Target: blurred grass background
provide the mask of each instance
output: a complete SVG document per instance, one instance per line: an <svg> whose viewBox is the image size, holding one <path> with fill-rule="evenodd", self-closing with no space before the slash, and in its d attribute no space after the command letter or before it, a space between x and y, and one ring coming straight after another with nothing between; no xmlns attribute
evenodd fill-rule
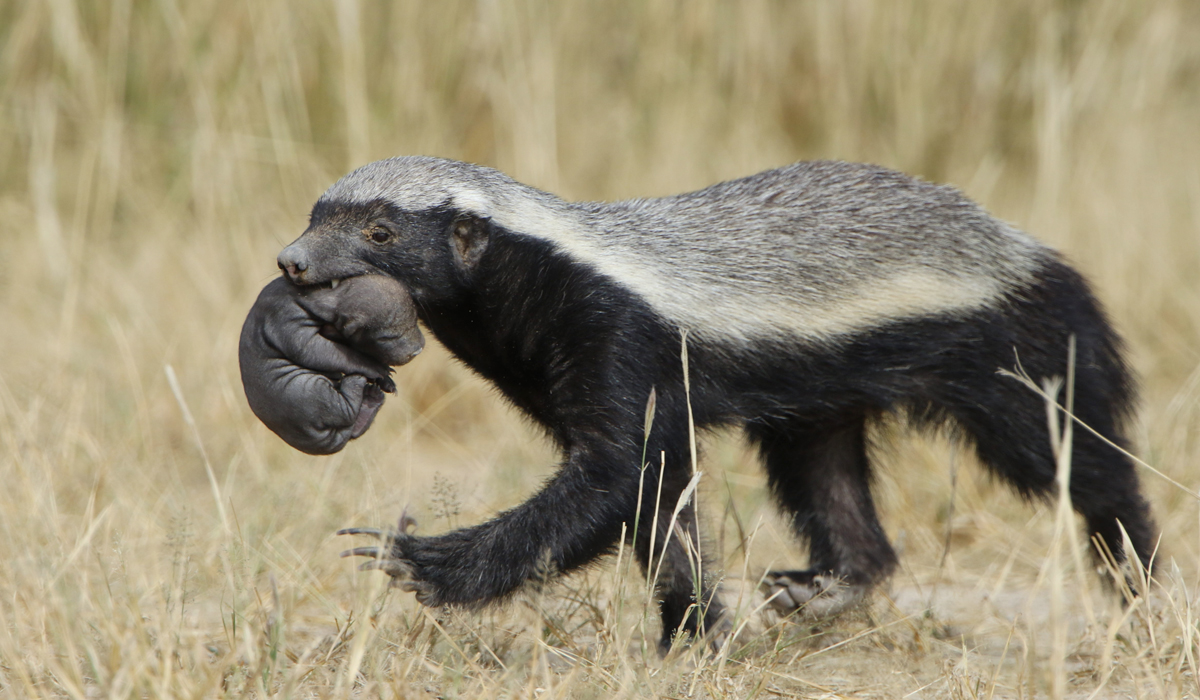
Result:
<svg viewBox="0 0 1200 700"><path fill-rule="evenodd" d="M905 560L893 593L865 617L823 627L771 623L725 665L690 649L663 662L641 641L658 633L638 576L605 565L485 614L427 611L337 558L336 527L391 521L409 503L426 533L474 522L523 499L551 470L556 456L536 431L436 347L405 368L373 431L336 457L311 458L289 450L247 411L236 372L236 334L257 290L275 274L274 255L303 230L311 202L338 177L363 162L399 154L429 154L482 163L573 200L671 194L806 158L872 161L960 188L994 212L1063 250L1092 279L1127 341L1145 393L1136 436L1140 455L1195 492L1200 451L1200 6L1191 0L815 1L422 2L165 0L0 1L0 270L0 556L0 688L14 696L149 697L269 695L747 697L824 695L957 697L1129 693L1161 697L1196 696L1196 617L1190 604L1200 572L1196 500L1146 471L1174 587L1123 617L1092 578L1069 578L1068 606L1045 572L1054 513L1025 506L970 468L970 457L938 440L899 439L884 429L879 501ZM772 513L752 456L727 435L707 439L707 517L731 580L800 557ZM740 539L762 518L752 547Z"/></svg>

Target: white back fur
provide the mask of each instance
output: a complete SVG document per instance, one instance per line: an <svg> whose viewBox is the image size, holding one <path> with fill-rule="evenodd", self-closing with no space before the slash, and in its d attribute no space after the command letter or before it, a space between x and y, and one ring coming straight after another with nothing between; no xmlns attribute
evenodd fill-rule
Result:
<svg viewBox="0 0 1200 700"><path fill-rule="evenodd" d="M571 258L590 266L641 297L664 318L703 337L737 342L792 335L824 343L890 322L924 316L962 313L997 304L1005 295L1027 286L1050 251L1022 232L995 219L951 187L930 184L878 166L826 161L804 162L671 197L603 203L571 203L522 184L493 169L438 158L402 157L371 163L347 175L324 194L322 200L365 203L382 198L405 210L422 210L446 204L490 219L512 231L546 240Z"/></svg>

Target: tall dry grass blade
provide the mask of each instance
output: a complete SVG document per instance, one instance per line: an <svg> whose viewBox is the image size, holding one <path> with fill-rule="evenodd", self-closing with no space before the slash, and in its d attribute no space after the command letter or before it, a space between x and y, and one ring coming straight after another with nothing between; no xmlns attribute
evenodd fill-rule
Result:
<svg viewBox="0 0 1200 700"><path fill-rule="evenodd" d="M694 475L698 469L698 460L694 418L690 390L690 380L687 339L688 331L684 329L681 333L681 361L683 372L683 379L688 421L688 435L691 465L691 470Z"/></svg>
<svg viewBox="0 0 1200 700"><path fill-rule="evenodd" d="M677 529L678 516L689 503L692 495L699 483L702 473L698 471L694 474L680 494L666 528L662 548L662 553L654 570L653 581L657 581L661 573L663 564L668 555L668 551L671 541L671 536Z"/></svg>
<svg viewBox="0 0 1200 700"><path fill-rule="evenodd" d="M645 473L649 465L646 460L646 455L649 443L649 438L656 412L657 400L656 388L652 387L646 406L644 418L644 430L643 447L639 472L638 494L635 512L632 537L635 543L639 532L643 501ZM660 492L663 474L660 472L658 484ZM650 556L653 557L653 535L652 533Z"/></svg>
<svg viewBox="0 0 1200 700"><path fill-rule="evenodd" d="M1070 494L1071 459L1073 444L1073 421L1068 419L1065 423L1059 448L1060 452L1056 454L1061 464L1056 471L1056 480L1059 484L1060 496L1058 506L1063 528L1068 538L1068 543L1075 571L1075 583L1077 587L1074 598L1081 602L1089 628L1094 627L1096 622L1092 601L1092 580L1083 558L1083 548L1079 543L1078 530L1074 523L1074 510ZM1068 339L1068 363L1066 383L1066 410L1068 415L1074 415L1074 405L1076 358L1076 336L1072 333ZM1057 418L1057 411L1047 406L1048 412Z"/></svg>
<svg viewBox="0 0 1200 700"><path fill-rule="evenodd" d="M359 0L335 0L342 73L341 78L343 110L346 135L346 156L347 170L358 167L366 163L370 149L369 119L370 111L366 83L367 79L366 62L363 52L364 43L361 28Z"/></svg>
<svg viewBox="0 0 1200 700"><path fill-rule="evenodd" d="M1053 453L1056 460L1056 479L1057 495L1053 537L1048 558L1051 601L1051 619L1052 637L1050 667L1051 679L1051 696L1057 700L1064 698L1067 688L1066 670L1068 625L1064 608L1064 585L1061 554L1064 538L1068 538L1074 527L1070 490L1071 461L1073 445L1073 422L1067 419L1060 435L1058 431L1057 408L1048 404L1047 411ZM1075 338L1073 334L1069 339L1068 354L1066 412L1073 410L1075 346ZM1055 382L1049 380L1046 384L1047 394L1056 397L1061 381Z"/></svg>
<svg viewBox="0 0 1200 700"><path fill-rule="evenodd" d="M778 591L756 606L740 620L733 620L734 630L722 646L718 658L716 674L720 676L724 674L724 669L734 645L742 633L771 603L773 598L782 592ZM761 518L750 534L750 543L747 547L748 551L753 545L753 541L761 529L762 523ZM741 577L743 581L749 580L749 556L744 558ZM734 610L740 614L744 600L744 586L739 588L739 595ZM766 570L755 586L761 583L766 574Z"/></svg>
<svg viewBox="0 0 1200 700"><path fill-rule="evenodd" d="M693 407L691 402L690 365L688 358L688 332L685 328L681 333L681 361L687 413L689 451L693 478L698 483L699 478L698 463L698 454ZM703 600L704 582L704 570L702 557L697 549L693 567L694 599L701 608L698 613L700 620L699 627L702 637L705 633L703 617L707 603ZM698 548L701 535L700 524L701 516L698 496L691 501L694 514L691 525L695 533L695 544ZM693 542L690 534L687 542Z"/></svg>
<svg viewBox="0 0 1200 700"><path fill-rule="evenodd" d="M164 368L172 392L180 408L185 421L191 432L196 446L201 456L217 510L221 523L227 535L232 533L227 520L220 488L196 423L185 399L172 365L167 364Z"/></svg>
<svg viewBox="0 0 1200 700"><path fill-rule="evenodd" d="M43 267L52 279L60 282L66 278L69 263L68 250L63 233L56 200L58 191L55 155L58 126L58 109L55 103L56 93L52 85L43 85L37 94L33 113L30 119L31 125L28 181L31 198L36 214L36 232L43 258Z"/></svg>
<svg viewBox="0 0 1200 700"><path fill-rule="evenodd" d="M1000 368L997 373L1017 380L1024 384L1044 399L1048 400L1074 422L1078 424L1106 444L1126 456L1137 464L1150 471L1192 498L1200 501L1200 491L1194 491L1110 440L1060 405L1030 378L1021 366L1018 358L1016 372Z"/></svg>
<svg viewBox="0 0 1200 700"><path fill-rule="evenodd" d="M657 580L657 572L652 573L657 536L659 531L659 520L661 512L661 499L665 470L665 451L661 451L660 456L660 469L655 498L654 516L652 521L646 570L646 585L650 590L649 594L652 598ZM663 549L663 557L666 553L665 543Z"/></svg>
<svg viewBox="0 0 1200 700"><path fill-rule="evenodd" d="M657 402L657 396L656 387L652 387L646 405L644 416L644 436L643 434L644 443L648 443L656 412ZM645 461L645 448L644 446L642 460L644 464Z"/></svg>
<svg viewBox="0 0 1200 700"><path fill-rule="evenodd" d="M51 579L49 586L53 587L73 565L79 556L90 544L96 532L103 523L111 510L112 504L103 508L98 516L89 520L87 529L79 539L71 551L59 566L57 571Z"/></svg>
<svg viewBox="0 0 1200 700"><path fill-rule="evenodd" d="M359 615L355 621L352 631L353 637L350 643L350 653L344 664L339 670L333 690L334 697L350 697L358 683L359 673L367 653L368 643L375 635L375 629L370 623L370 615ZM365 608L385 589L382 576L369 576L359 596L359 604ZM350 630L351 621L347 620L347 629Z"/></svg>

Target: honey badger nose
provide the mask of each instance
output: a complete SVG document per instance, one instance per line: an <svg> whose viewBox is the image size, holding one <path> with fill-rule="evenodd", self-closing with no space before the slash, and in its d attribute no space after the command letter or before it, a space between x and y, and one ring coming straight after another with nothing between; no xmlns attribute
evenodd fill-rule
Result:
<svg viewBox="0 0 1200 700"><path fill-rule="evenodd" d="M304 273L309 267L307 256L304 251L297 246L293 244L284 249L278 256L277 261L279 268L295 283L301 283L303 280Z"/></svg>

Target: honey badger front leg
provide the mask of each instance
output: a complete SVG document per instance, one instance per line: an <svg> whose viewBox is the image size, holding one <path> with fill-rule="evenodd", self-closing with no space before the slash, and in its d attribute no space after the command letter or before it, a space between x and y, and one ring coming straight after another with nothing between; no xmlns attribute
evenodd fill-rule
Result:
<svg viewBox="0 0 1200 700"><path fill-rule="evenodd" d="M637 467L640 450L616 449L611 441L599 440L594 444L572 448L556 476L533 498L483 524L435 536L421 537L407 533L412 521L403 515L398 529L350 528L337 532L341 535L368 535L380 543L347 550L341 555L369 557L360 569L385 571L401 589L415 593L419 601L428 606L452 605L475 607L506 597L527 582L539 582L551 575L581 567L614 547L624 528L644 569L657 576L654 585L664 624L661 646L665 651L678 632L694 636L709 635L719 642L723 611L712 586L695 581L705 570L695 553L700 549L694 510L689 502L674 513L690 477L682 450L667 450L675 469L667 469L659 486L660 467L654 465L641 474ZM641 491L641 513L638 517L639 483Z"/></svg>
<svg viewBox="0 0 1200 700"><path fill-rule="evenodd" d="M535 581L551 573L568 571L585 564L612 547L621 536L621 525L636 510L637 459L595 446L581 446L570 450L557 475L528 501L482 524L435 536L419 537L407 533L404 518L398 531L357 528L342 529L338 534L369 535L381 540L378 545L351 549L342 555L371 557L361 568L382 570L392 576L397 584L416 593L419 601L430 606L449 604L472 607L506 597L526 582Z"/></svg>

